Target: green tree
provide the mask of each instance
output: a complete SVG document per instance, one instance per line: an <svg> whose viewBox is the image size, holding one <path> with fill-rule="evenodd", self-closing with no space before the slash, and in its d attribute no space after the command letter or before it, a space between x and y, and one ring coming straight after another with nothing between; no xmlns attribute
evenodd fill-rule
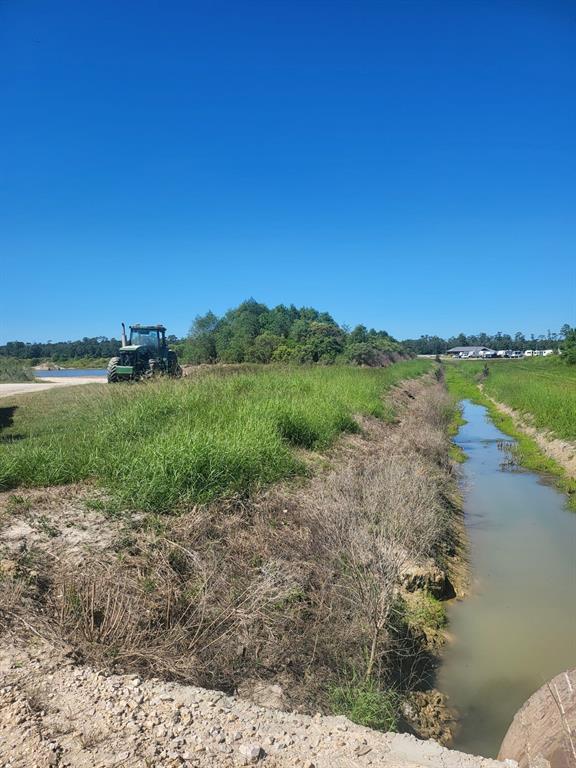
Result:
<svg viewBox="0 0 576 768"><path fill-rule="evenodd" d="M194 364L207 363L212 363L216 361L217 357L215 338L215 331L218 325L218 319L213 312L209 311L204 315L196 317L191 327L185 349L185 358Z"/></svg>
<svg viewBox="0 0 576 768"><path fill-rule="evenodd" d="M563 330L564 340L561 347L563 358L567 364L576 365L576 328L571 328L568 330Z"/></svg>
<svg viewBox="0 0 576 768"><path fill-rule="evenodd" d="M371 344L366 342L360 342L351 344L346 348L345 355L346 360L350 363L363 366L378 367L384 364L384 358L383 353Z"/></svg>
<svg viewBox="0 0 576 768"><path fill-rule="evenodd" d="M368 333L367 328L363 325L357 325L350 333L348 337L349 343L353 344L364 343L368 341Z"/></svg>
<svg viewBox="0 0 576 768"><path fill-rule="evenodd" d="M255 338L247 354L247 359L249 362L262 363L267 363L271 362L274 353L277 348L281 346L284 340L282 337L269 332L264 332Z"/></svg>
<svg viewBox="0 0 576 768"><path fill-rule="evenodd" d="M301 362L308 362L330 364L335 362L337 357L341 354L344 348L345 340L345 335L343 330L336 325L323 322L314 321L309 323L305 335L301 340L300 358Z"/></svg>

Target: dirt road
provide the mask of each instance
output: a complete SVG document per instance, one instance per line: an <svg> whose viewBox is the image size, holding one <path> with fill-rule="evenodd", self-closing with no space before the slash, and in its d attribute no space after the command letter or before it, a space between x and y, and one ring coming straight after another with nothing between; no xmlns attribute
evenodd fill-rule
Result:
<svg viewBox="0 0 576 768"><path fill-rule="evenodd" d="M158 768L238 768L256 763L264 768L363 768L376 765L387 768L518 768L515 760L505 763L448 750L431 740L423 742L410 735L375 731L356 725L342 716L311 716L267 708L211 690L169 682L142 679L135 675L116 675L88 667L76 666L67 649L56 648L33 639L27 649L5 642L0 650L0 765L13 768L40 768L51 766L82 768L142 768L149 765Z"/></svg>
<svg viewBox="0 0 576 768"><path fill-rule="evenodd" d="M102 376L79 376L77 377L43 377L41 381L35 382L11 383L0 383L0 398L5 397L29 393L40 392L56 387L72 386L90 383L97 383L106 384L106 378Z"/></svg>

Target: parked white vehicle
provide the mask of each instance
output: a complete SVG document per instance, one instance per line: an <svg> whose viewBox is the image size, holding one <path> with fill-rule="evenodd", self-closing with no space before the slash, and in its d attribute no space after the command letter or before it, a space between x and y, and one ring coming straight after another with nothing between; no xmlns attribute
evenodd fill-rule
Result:
<svg viewBox="0 0 576 768"><path fill-rule="evenodd" d="M554 354L554 350L552 349L547 349L543 351L543 356L550 356Z"/></svg>
<svg viewBox="0 0 576 768"><path fill-rule="evenodd" d="M534 351L532 350L525 350L524 353L524 357L530 357L534 356Z"/></svg>

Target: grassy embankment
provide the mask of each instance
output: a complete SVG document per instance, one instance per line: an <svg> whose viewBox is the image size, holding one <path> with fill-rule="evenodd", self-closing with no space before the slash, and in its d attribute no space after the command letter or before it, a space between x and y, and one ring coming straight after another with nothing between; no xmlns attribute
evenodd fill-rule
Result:
<svg viewBox="0 0 576 768"><path fill-rule="evenodd" d="M508 405L525 416L529 416L529 422L537 428L552 431L558 438L576 442L576 366L568 366L559 358L546 359L538 358L533 360L519 361L514 365L513 361L503 366L489 365L490 373L484 384L485 391L493 398Z"/></svg>
<svg viewBox="0 0 576 768"><path fill-rule="evenodd" d="M321 368L278 368L224 377L209 373L194 381L163 381L106 388L101 385L40 393L14 412L12 425L4 431L0 455L0 489L22 486L55 485L90 479L97 481L126 506L164 512L184 502L203 502L231 494L244 494L281 479L306 472L306 464L295 449L317 450L329 446L340 433L357 430L354 414L369 414L392 420L394 414L381 397L386 390L402 379L418 376L431 367L428 361L414 360L383 369Z"/></svg>
<svg viewBox="0 0 576 768"><path fill-rule="evenodd" d="M0 358L0 382L20 382L33 381L34 377L33 372L24 364L20 361L9 358Z"/></svg>
<svg viewBox="0 0 576 768"><path fill-rule="evenodd" d="M485 363L480 361L464 361L445 364L446 381L452 394L460 399L466 398L486 407L496 426L516 440L515 456L519 464L527 468L555 476L561 489L568 494L571 506L576 508L576 483L555 460L545 455L533 439L518 427L512 417L501 412L494 404L490 398L513 408L520 417L535 427L563 439L572 441L576 440L576 371L559 360L536 359L524 361L488 361L488 376L483 375Z"/></svg>
<svg viewBox="0 0 576 768"><path fill-rule="evenodd" d="M65 369L105 369L110 359L101 357L99 358L77 358L61 361L57 361L56 364Z"/></svg>
<svg viewBox="0 0 576 768"><path fill-rule="evenodd" d="M75 647L87 662L229 690L254 680L280 681L295 707L343 713L366 725L387 729L399 727L401 701L427 689L436 636L445 622L444 606L426 586L403 592L405 569L429 558L445 570L456 549L450 506L452 480L446 432L454 407L439 381L406 382L395 408L403 408L399 427L389 431L384 424L396 417L387 392L393 385L431 370L429 361L409 361L383 369L325 368L273 368L223 375L209 371L192 380L163 381L113 387L91 386L49 391L24 400L6 400L13 423L3 431L0 447L0 481L3 488L63 484L81 479L99 483L126 513L98 522L98 500L91 494L67 506L67 488L44 495L20 490L7 498L6 519L20 516L35 533L13 564L14 582L0 579L0 625L31 627L43 635ZM104 549L92 549L99 535L92 533L88 550L79 553L61 532L79 524L106 527ZM342 432L357 432L356 415L380 416L362 421L363 430L324 461L313 451L324 451ZM281 479L308 472L311 466L323 468L302 484L281 484L262 494L258 490ZM440 739L446 731L441 723L437 733L422 732ZM96 515L82 517L82 502ZM146 515L130 515L129 508L146 510ZM51 546L57 546L55 559L45 555Z"/></svg>

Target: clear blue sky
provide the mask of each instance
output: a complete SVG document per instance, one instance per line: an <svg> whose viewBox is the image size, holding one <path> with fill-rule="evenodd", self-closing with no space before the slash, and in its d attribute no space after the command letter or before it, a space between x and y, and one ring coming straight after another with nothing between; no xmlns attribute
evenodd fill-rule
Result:
<svg viewBox="0 0 576 768"><path fill-rule="evenodd" d="M330 311L339 322L381 327L400 338L428 333L558 330L565 321L576 325L576 4L571 0L478 0L393 2L358 0L187 0L0 0L0 339L52 340L118 333L120 322L165 322L174 333L184 334L194 316L209 309L220 313L250 296L269 304L294 303Z"/></svg>

